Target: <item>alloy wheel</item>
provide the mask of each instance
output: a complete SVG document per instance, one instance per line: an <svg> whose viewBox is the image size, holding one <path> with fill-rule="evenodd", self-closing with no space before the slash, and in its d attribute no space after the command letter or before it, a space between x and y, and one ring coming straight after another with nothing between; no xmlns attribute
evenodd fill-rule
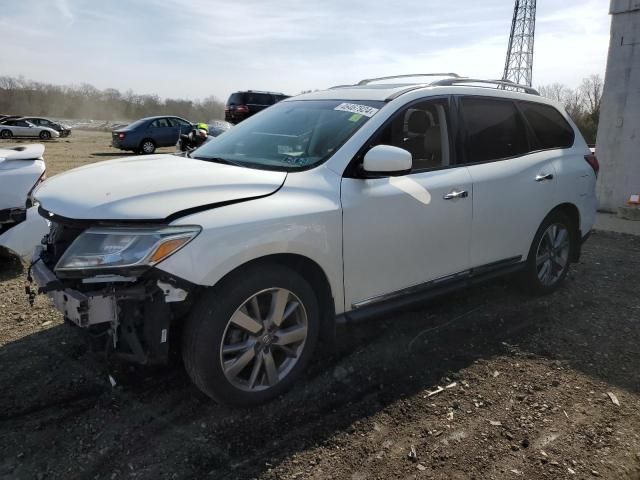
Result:
<svg viewBox="0 0 640 480"><path fill-rule="evenodd" d="M155 150L155 146L152 141L147 141L142 144L142 148L143 152L149 154L154 152Z"/></svg>
<svg viewBox="0 0 640 480"><path fill-rule="evenodd" d="M548 226L541 238L538 245L536 255L536 269L539 281L545 286L552 286L559 281L567 268L569 261L570 237L568 229L562 224L555 223Z"/></svg>
<svg viewBox="0 0 640 480"><path fill-rule="evenodd" d="M220 348L220 359L222 370L228 381L235 387L243 391L254 392L271 388L285 378L298 362L303 352L307 336L308 317L304 306L298 297L289 290L281 288L271 288L256 293L246 300L234 313L228 321Z"/></svg>

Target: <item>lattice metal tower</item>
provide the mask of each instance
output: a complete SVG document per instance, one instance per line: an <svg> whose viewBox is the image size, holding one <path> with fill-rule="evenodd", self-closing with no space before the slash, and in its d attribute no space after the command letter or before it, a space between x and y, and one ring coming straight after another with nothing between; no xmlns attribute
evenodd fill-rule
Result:
<svg viewBox="0 0 640 480"><path fill-rule="evenodd" d="M536 0L516 0L514 10L510 36L504 71L503 79L528 86L532 86L532 74L534 43L535 26Z"/></svg>

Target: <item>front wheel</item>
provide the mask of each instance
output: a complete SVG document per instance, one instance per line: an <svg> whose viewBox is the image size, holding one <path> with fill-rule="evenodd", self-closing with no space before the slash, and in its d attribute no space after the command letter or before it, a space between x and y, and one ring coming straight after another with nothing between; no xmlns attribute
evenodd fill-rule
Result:
<svg viewBox="0 0 640 480"><path fill-rule="evenodd" d="M39 138L43 140L49 140L51 137L51 133L47 131L41 131L39 135Z"/></svg>
<svg viewBox="0 0 640 480"><path fill-rule="evenodd" d="M522 277L522 284L525 290L531 293L540 295L550 293L558 288L568 273L571 259L577 247L577 240L572 223L566 215L559 212L548 216L540 226L533 241Z"/></svg>
<svg viewBox="0 0 640 480"><path fill-rule="evenodd" d="M228 278L220 285L205 292L187 320L183 338L183 357L186 369L195 384L206 394L220 403L232 406L247 406L263 403L274 398L292 386L307 366L317 343L319 331L319 307L314 291L307 281L296 272L288 268L274 264L244 270Z"/></svg>

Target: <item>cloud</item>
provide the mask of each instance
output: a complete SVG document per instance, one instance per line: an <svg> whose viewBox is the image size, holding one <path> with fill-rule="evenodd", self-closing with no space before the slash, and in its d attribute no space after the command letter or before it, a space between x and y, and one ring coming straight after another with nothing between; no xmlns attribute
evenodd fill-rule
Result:
<svg viewBox="0 0 640 480"><path fill-rule="evenodd" d="M75 17L72 12L68 2L68 0L55 0L54 4L59 13L67 20L71 22L75 21Z"/></svg>
<svg viewBox="0 0 640 480"><path fill-rule="evenodd" d="M205 97L213 94L224 100L232 91L249 88L282 91L289 93L352 82L368 77L427 71L450 71L490 78L501 76L514 3L503 0L460 0L446 4L432 0L405 0L402 5L376 0L324 0L320 2L241 0L112 0L104 3L93 0L54 0L54 15L39 8L40 0L20 0L3 11L0 29L12 32L11 25L25 25L24 32L4 36L9 45L3 56L3 74L22 74L39 81L58 83L91 83L100 88L112 87L175 97ZM608 0L567 0L561 2L539 2L533 77L536 84L560 81L575 87L586 74L604 72L608 39ZM56 45L55 55L50 55L51 45Z"/></svg>

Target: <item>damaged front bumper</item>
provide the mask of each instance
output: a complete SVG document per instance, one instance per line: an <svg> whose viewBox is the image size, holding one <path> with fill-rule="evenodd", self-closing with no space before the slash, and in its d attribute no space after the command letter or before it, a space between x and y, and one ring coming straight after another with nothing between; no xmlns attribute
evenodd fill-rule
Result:
<svg viewBox="0 0 640 480"><path fill-rule="evenodd" d="M159 271L149 273L141 277L125 277L117 275L104 275L82 279L76 282L76 288L69 286L68 282L57 277L41 258L42 248L36 250L30 270L30 279L38 286L37 291L28 292L31 298L36 293L46 293L64 317L65 321L86 331L93 339L92 344L95 350L101 349L121 359L142 364L163 364L168 362L172 338L179 338L180 322L177 321L189 311L195 293L196 287L162 275Z"/></svg>

